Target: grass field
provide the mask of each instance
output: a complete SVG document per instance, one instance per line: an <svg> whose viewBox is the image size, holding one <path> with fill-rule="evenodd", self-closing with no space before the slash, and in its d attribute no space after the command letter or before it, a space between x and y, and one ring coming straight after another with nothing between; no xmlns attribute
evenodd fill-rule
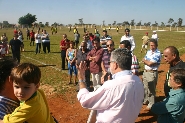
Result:
<svg viewBox="0 0 185 123"><path fill-rule="evenodd" d="M26 40L26 29L20 29L23 31L24 37L25 52L21 52L21 62L30 62L39 65L44 65L40 67L42 72L42 76L41 83L44 84L50 84L54 91L55 91L59 93L63 93L67 92L67 90L72 88L75 92L75 90L74 86L66 84L68 83L68 79L67 70L63 71L60 71L61 66L61 62L60 51L59 45L62 38L62 34L66 34L68 35L68 39L73 40L74 40L74 35L72 30L70 33L68 28L63 27L62 29L58 28L58 33L51 36L51 32L50 28L45 28L50 35L51 47L51 53L49 54L43 54L43 53L35 55L35 46L30 46L28 40ZM185 49L182 47L185 47L185 32L178 32L174 31L157 31L157 32L159 39L159 44L158 48L161 52L166 47L172 45L170 46L175 46L178 48L183 48L179 50L181 54L185 53ZM149 36L150 38L152 34L152 30L131 30L131 35L133 35L135 40L136 46L134 53L138 58L139 62L144 57L145 53L140 53L142 42L141 38L145 33L146 31L149 32ZM112 36L112 37L115 42L115 48L118 48L119 42L121 37L124 33L124 29L120 29L119 33L118 33L114 30L108 31L108 34ZM0 32L1 35L5 32L10 40L13 36L13 31L14 29L10 28L12 29L1 29ZM84 28L78 28L78 30L81 35L80 41L82 41L83 29ZM91 28L88 28L88 31L93 33L95 29ZM102 29L98 28L101 36L102 34ZM140 67L141 65L141 70L143 69L143 65L141 62ZM34 31L36 32L36 28Z"/></svg>

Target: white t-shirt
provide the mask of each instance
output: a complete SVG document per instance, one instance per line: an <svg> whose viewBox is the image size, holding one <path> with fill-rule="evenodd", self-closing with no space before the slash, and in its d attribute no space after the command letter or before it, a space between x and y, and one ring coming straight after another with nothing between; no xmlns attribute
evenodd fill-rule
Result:
<svg viewBox="0 0 185 123"><path fill-rule="evenodd" d="M18 39L22 42L23 42L22 35L19 35L17 39Z"/></svg>
<svg viewBox="0 0 185 123"><path fill-rule="evenodd" d="M39 34L35 34L35 43L41 43L41 35Z"/></svg>

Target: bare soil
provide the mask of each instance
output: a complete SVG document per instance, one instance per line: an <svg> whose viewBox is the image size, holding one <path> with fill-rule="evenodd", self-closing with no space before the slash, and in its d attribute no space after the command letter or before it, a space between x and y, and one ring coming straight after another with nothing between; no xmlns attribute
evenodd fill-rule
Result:
<svg viewBox="0 0 185 123"><path fill-rule="evenodd" d="M47 95L48 103L53 116L60 122L58 123L86 123L90 110L82 108L76 97L77 94L78 93L73 90L75 89L71 89L67 94L59 95L55 93L48 92L46 93ZM163 87L167 71L168 71L169 65L167 64L162 60L159 69L159 76L156 91L157 95L156 100L159 101L163 100L164 98L164 94ZM156 115L148 111L144 111L143 109L147 106L145 105L143 105L139 115L137 119L136 118L136 123L156 123L157 117ZM181 57L184 62L185 60L185 54ZM45 85L44 87L45 89L43 89L48 91L50 89L46 89L46 87ZM140 76L141 78L142 73L141 71ZM51 88L50 90L52 90Z"/></svg>

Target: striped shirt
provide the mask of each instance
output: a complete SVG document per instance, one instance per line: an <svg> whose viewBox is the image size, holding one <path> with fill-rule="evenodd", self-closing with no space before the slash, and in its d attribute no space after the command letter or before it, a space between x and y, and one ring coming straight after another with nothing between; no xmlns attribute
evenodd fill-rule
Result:
<svg viewBox="0 0 185 123"><path fill-rule="evenodd" d="M105 50L102 58L102 61L104 65L106 72L108 72L108 69L110 65L109 63L111 55L112 54L107 51L109 50Z"/></svg>
<svg viewBox="0 0 185 123"><path fill-rule="evenodd" d="M132 54L132 62L131 69L132 73L137 73L139 68L139 64L138 60L136 56Z"/></svg>
<svg viewBox="0 0 185 123"><path fill-rule="evenodd" d="M0 120L3 120L3 117L7 114L11 114L19 105L19 103L10 99L6 98L2 96L0 96Z"/></svg>
<svg viewBox="0 0 185 123"><path fill-rule="evenodd" d="M112 37L108 35L106 36L102 36L100 40L101 43L105 41L105 43L100 46L105 50L107 49L106 43L108 39L109 40L113 38Z"/></svg>

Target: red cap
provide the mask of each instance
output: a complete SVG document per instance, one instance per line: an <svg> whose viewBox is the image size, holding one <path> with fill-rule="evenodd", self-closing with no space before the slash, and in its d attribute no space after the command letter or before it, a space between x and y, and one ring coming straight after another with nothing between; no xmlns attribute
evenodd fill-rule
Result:
<svg viewBox="0 0 185 123"><path fill-rule="evenodd" d="M147 34L148 34L148 32L144 33Z"/></svg>

